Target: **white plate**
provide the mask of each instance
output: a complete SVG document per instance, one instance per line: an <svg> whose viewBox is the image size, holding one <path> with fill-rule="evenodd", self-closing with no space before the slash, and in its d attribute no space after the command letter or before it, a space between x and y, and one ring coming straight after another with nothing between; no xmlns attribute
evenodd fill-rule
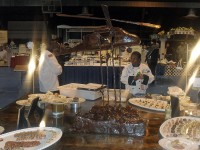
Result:
<svg viewBox="0 0 200 150"><path fill-rule="evenodd" d="M165 110L165 108L162 108L158 107L156 108L154 107L148 105L151 104L153 105L157 103L158 105L162 104L166 107L167 106L167 102L166 101L158 100L151 99L147 98L132 98L128 100L130 101L129 102L134 105L139 107L144 108L149 110L160 111L164 112ZM138 101L141 101L141 104L138 103ZM146 103L149 102L148 104Z"/></svg>
<svg viewBox="0 0 200 150"><path fill-rule="evenodd" d="M193 117L189 117L186 116L182 117L178 117L172 118L167 120L161 125L159 130L161 135L163 138L176 137L187 139L193 141L198 144L200 145L200 136L199 138L200 131L200 127L199 129L200 123L200 118Z"/></svg>
<svg viewBox="0 0 200 150"><path fill-rule="evenodd" d="M198 150L198 145L195 143L189 140L181 138L177 138L175 137L173 138L164 138L160 140L159 141L159 145L165 149L168 150L177 150L177 148L173 146L172 142L176 140L180 141L177 143L184 147L178 149L181 150Z"/></svg>
<svg viewBox="0 0 200 150"><path fill-rule="evenodd" d="M45 131L46 137L41 140L39 140L41 144L37 146L34 147L24 148L24 150L39 150L44 149L50 146L58 141L62 136L62 131L60 129L51 127L45 127L41 128L39 127L35 127L33 128L28 128L20 130L15 130L17 131L10 132L0 135L0 138L4 139L2 140L4 141L0 142L0 148L4 148L5 143L8 141L16 141L16 137L15 139L14 134L23 132L27 132L41 130Z"/></svg>
<svg viewBox="0 0 200 150"><path fill-rule="evenodd" d="M27 99L25 100L20 100L16 101L16 104L24 106L30 106L32 102L33 101Z"/></svg>
<svg viewBox="0 0 200 150"><path fill-rule="evenodd" d="M0 126L0 134L4 132L4 127Z"/></svg>

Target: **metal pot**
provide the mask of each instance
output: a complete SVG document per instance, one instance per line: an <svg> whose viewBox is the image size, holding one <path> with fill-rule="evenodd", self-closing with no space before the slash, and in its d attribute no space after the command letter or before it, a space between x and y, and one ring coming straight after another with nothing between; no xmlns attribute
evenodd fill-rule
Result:
<svg viewBox="0 0 200 150"><path fill-rule="evenodd" d="M64 113L64 104L52 104L52 114L56 116L59 115L63 115Z"/></svg>
<svg viewBox="0 0 200 150"><path fill-rule="evenodd" d="M70 103L70 109L72 113L78 113L80 107L80 103L78 102L74 102Z"/></svg>

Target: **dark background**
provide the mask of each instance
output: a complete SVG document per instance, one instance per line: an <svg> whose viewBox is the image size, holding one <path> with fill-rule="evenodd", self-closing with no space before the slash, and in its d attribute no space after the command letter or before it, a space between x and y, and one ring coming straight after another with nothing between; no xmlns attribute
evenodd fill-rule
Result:
<svg viewBox="0 0 200 150"><path fill-rule="evenodd" d="M62 6L62 13L77 15L81 14L83 7L87 6L89 14L95 17L104 17L100 4L105 4L109 6L110 17L116 19L138 22L146 22L156 24L160 24L162 28L158 29L123 23L116 22L112 22L113 26L119 27L124 29L131 33L137 34L143 41L148 40L150 35L159 32L163 30L166 32L172 28L181 27L193 27L197 32L197 36L200 29L200 17L190 18L185 18L190 8L194 8L197 16L200 15L200 4L199 0L191 0L193 1L185 0L168 0L167 2L164 0L152 0L146 1L142 0L138 1L122 1L116 0L112 1L96 0L80 1L82 0L64 0L60 1L56 0L52 0L53 6L55 3L56 11L60 7L58 3L61 2ZM45 13L41 10L48 5L47 0L40 1L40 0L31 1L27 0L0 0L0 29L8 29L8 21L45 21L49 32L55 34L57 25L63 24L73 26L89 26L106 25L105 21L99 20L95 20L75 18L70 18L58 17L54 11L49 10L49 12Z"/></svg>

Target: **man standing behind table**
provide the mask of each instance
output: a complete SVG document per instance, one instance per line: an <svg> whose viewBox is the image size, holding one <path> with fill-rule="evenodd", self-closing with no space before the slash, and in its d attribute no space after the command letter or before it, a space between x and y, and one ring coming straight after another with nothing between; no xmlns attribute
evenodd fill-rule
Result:
<svg viewBox="0 0 200 150"><path fill-rule="evenodd" d="M42 44L41 49L41 53L39 63L39 82L40 92L47 92L49 91L54 92L58 92L59 81L58 80L58 74L59 76L62 72L62 68L60 64L58 62L55 56L51 53L52 47L51 49L51 44L50 42L49 46Z"/></svg>
<svg viewBox="0 0 200 150"><path fill-rule="evenodd" d="M7 54L8 52L6 50L6 45L2 46L0 46L0 61L4 61L2 62L7 63L8 59Z"/></svg>
<svg viewBox="0 0 200 150"><path fill-rule="evenodd" d="M155 75L156 73L156 67L158 62L159 56L159 44L155 41L157 40L152 40L152 44L149 49L146 55L146 60L148 65L151 70L152 74Z"/></svg>
<svg viewBox="0 0 200 150"><path fill-rule="evenodd" d="M121 82L125 84L126 88L127 89L128 89L131 94L136 95L146 94L146 89L148 88L148 84L150 84L153 80L154 82L154 77L152 73L151 72L150 68L145 64L141 63L141 55L139 52L135 51L131 54L130 62L131 60L131 64L130 64L126 66L125 67L122 72L121 78Z"/></svg>

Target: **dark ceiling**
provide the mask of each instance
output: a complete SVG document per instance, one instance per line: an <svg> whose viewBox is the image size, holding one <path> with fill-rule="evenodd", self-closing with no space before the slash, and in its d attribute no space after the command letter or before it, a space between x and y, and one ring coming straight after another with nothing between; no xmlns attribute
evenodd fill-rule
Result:
<svg viewBox="0 0 200 150"><path fill-rule="evenodd" d="M200 16L200 0L166 0L152 0L144 1L146 0L132 1L134 0L125 1L113 0L115 1L93 0L82 1L80 0L62 0L64 1L56 0L5 0L0 0L0 27L6 30L8 21L31 21L33 20L40 21L44 20L48 22L49 27L53 30L56 30L56 25L64 24L72 26L87 26L105 25L105 21L85 19L71 18L65 18L56 16L55 13L43 13L41 8L47 5L46 1L51 1L55 2L57 8L59 8L59 2L61 2L62 8L62 13L73 14L73 15L80 14L82 11L83 6L87 6L90 14L93 14L94 17L104 17L101 7L101 4L105 4L109 6L110 17L112 18L137 22L145 22L157 24L161 25L161 29L156 29L123 23L116 22L112 22L113 26L117 26L122 28L130 32L138 35L143 38L148 38L150 34L157 33L163 30L168 31L172 28L179 27L193 27L195 30L200 31L200 17L195 18L191 19L187 19L182 16L188 15L189 8L195 8L196 14Z"/></svg>

